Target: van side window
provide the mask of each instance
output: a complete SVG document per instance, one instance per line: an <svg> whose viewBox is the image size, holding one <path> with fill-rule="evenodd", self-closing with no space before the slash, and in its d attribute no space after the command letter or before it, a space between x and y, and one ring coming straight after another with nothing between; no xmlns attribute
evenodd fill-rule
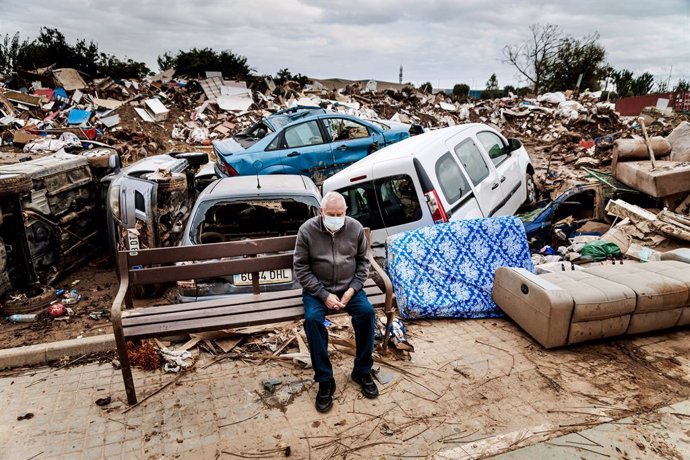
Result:
<svg viewBox="0 0 690 460"><path fill-rule="evenodd" d="M342 194L345 199L347 209L346 214L351 217L359 221L364 227L368 227L372 230L380 229L385 227L382 221L377 202L374 183L372 181L361 183L338 191Z"/></svg>
<svg viewBox="0 0 690 460"><path fill-rule="evenodd" d="M482 154L475 144L471 139L467 139L462 143L456 146L454 150L462 165L475 186L483 181L489 174L489 169Z"/></svg>
<svg viewBox="0 0 690 460"><path fill-rule="evenodd" d="M357 220L364 226L374 230L401 225L414 222L422 218L422 210L412 178L403 174L369 181L338 190L345 198L347 209L346 214Z"/></svg>
<svg viewBox="0 0 690 460"><path fill-rule="evenodd" d="M502 140L496 134L486 131L477 134L477 137L487 152L494 165L497 166L503 162L508 156L505 150L505 145Z"/></svg>
<svg viewBox="0 0 690 460"><path fill-rule="evenodd" d="M435 166L436 175L441 189L447 201L451 204L455 202L468 192L470 191L470 187L457 163L453 158L450 152L449 152L440 157Z"/></svg>
<svg viewBox="0 0 690 460"><path fill-rule="evenodd" d="M422 212L413 181L408 175L398 175L380 179L375 181L377 186L380 207L383 220L386 227L392 227L409 223L414 222L422 218Z"/></svg>

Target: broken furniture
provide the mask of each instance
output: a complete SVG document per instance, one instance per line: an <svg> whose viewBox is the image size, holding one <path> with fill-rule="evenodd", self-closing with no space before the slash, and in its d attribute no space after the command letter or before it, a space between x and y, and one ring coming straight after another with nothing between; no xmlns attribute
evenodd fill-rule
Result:
<svg viewBox="0 0 690 460"><path fill-rule="evenodd" d="M150 249L136 252L120 251L118 264L120 286L112 307L111 318L126 391L129 404L135 404L137 400L135 388L127 352L127 340L171 336L187 333L219 330L293 320L303 317L302 289L294 289L262 293L259 278L262 271L289 268L293 267L293 254L296 236L283 237L239 241L190 246ZM132 291L135 286L174 282L184 280L212 278L251 273L254 294L231 296L213 300L134 309ZM382 280L386 291L381 290L370 278L363 287L373 306L382 305L387 317L386 335L384 345L387 341L394 314L392 307L392 288L387 275L374 259L369 245L369 257L372 268ZM369 229L365 229L368 241L371 242ZM123 302L128 309L122 311Z"/></svg>
<svg viewBox="0 0 690 460"><path fill-rule="evenodd" d="M439 318L443 317L464 318L480 318L503 316L492 299L491 294L495 270L499 267L517 267L533 271L533 266L523 224L517 217L500 217L487 219L464 219L397 234L388 238L388 270L393 284L400 313L403 318Z"/></svg>
<svg viewBox="0 0 690 460"><path fill-rule="evenodd" d="M674 260L654 262L596 266L577 271L571 270L536 275L527 270L519 268L499 268L496 272L492 297L502 310L546 349L587 341L626 334L634 334L690 324L690 264Z"/></svg>
<svg viewBox="0 0 690 460"><path fill-rule="evenodd" d="M662 138L653 138L649 143L649 147L640 140L626 139L616 141L613 151L612 162L612 172L614 177L622 183L656 198L661 198L690 191L690 163L682 161L660 160L649 161L649 159L641 161L640 157L644 154L653 158L657 155L664 156L672 153L669 142ZM633 158L637 161L625 161Z"/></svg>

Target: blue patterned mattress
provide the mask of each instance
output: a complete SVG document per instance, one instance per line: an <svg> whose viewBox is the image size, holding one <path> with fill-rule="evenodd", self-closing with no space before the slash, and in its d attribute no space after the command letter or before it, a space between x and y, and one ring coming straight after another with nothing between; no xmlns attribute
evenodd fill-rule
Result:
<svg viewBox="0 0 690 460"><path fill-rule="evenodd" d="M482 318L502 316L502 312L493 301L491 296L495 271L499 267L518 267L534 271L523 223L516 216L478 219L462 220L422 228L394 235L387 240L387 269L394 288L401 316L406 319L423 318Z"/></svg>

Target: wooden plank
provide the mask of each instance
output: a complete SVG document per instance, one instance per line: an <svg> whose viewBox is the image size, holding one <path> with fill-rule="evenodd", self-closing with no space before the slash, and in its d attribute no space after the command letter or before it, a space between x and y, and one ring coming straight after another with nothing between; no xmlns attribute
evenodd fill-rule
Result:
<svg viewBox="0 0 690 460"><path fill-rule="evenodd" d="M262 256L254 258L245 258L222 261L209 262L187 265L170 266L149 268L129 271L131 284L138 285L165 283L181 280L200 279L276 269L292 267L293 263L293 254L281 254L277 255Z"/></svg>
<svg viewBox="0 0 690 460"><path fill-rule="evenodd" d="M163 248L157 248L140 250L137 255L131 257L127 251L122 251L128 254L128 263L130 267L138 265L148 265L172 263L183 261L193 261L260 254L294 250L296 240L296 236L279 237L238 241Z"/></svg>
<svg viewBox="0 0 690 460"><path fill-rule="evenodd" d="M254 303L286 298L302 298L302 289L292 289L279 291L265 292L258 295L246 294L231 295L224 298L179 304L142 308L127 310L122 313L122 318L130 317L161 314L171 312L179 311L179 305L186 305L188 310L191 310ZM364 289L377 286L372 279L367 279L364 285Z"/></svg>
<svg viewBox="0 0 690 460"><path fill-rule="evenodd" d="M230 328L251 326L286 321L303 318L304 311L302 306L276 311L256 312L226 317L205 318L193 320L179 321L163 324L141 325L126 329L126 337L132 339L140 339L157 337L182 333L193 333ZM385 301L385 295L381 294L369 299L376 306ZM347 313L343 310L328 315Z"/></svg>
<svg viewBox="0 0 690 460"><path fill-rule="evenodd" d="M127 329L126 334L127 338L146 338L177 334L182 332L187 333L199 332L222 329L233 327L239 327L270 323L280 321L284 321L301 318L304 311L302 306L281 310L279 315L271 314L271 311L265 312L259 312L245 313L241 315L234 315L227 317L204 318L184 321L173 322L162 324L144 325L132 327Z"/></svg>
<svg viewBox="0 0 690 460"><path fill-rule="evenodd" d="M152 315L126 316L122 318L123 327L128 328L144 324L148 324L165 323L174 321L189 320L197 318L223 317L231 315L238 315L243 313L279 310L303 305L301 297L294 297L262 302L228 306L219 306L211 308L199 309L189 309L190 304L177 304L178 310L159 314L154 311ZM375 295L381 292L377 287L372 287L368 288L364 288L367 295ZM156 310L156 307L152 307L148 310Z"/></svg>

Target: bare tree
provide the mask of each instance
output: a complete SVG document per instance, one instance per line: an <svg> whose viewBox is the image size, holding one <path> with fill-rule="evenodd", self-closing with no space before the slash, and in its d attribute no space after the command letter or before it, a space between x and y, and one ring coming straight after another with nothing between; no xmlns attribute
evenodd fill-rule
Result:
<svg viewBox="0 0 690 460"><path fill-rule="evenodd" d="M541 88L544 77L548 72L551 66L552 62L556 56L563 40L562 35L557 25L549 24L544 25L534 24L529 27L532 36L527 40L521 43L512 45L506 45L503 50L504 58L504 62L513 65L524 78L533 85L535 93L538 93Z"/></svg>

